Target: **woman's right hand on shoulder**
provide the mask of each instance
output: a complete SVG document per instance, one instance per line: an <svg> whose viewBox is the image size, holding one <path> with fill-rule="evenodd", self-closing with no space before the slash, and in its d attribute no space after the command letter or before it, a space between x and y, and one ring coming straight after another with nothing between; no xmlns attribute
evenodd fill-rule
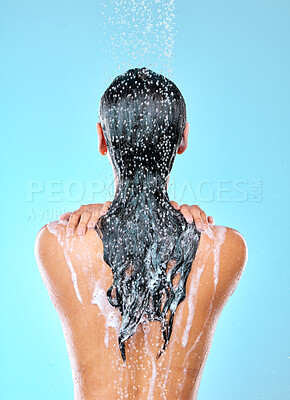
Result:
<svg viewBox="0 0 290 400"><path fill-rule="evenodd" d="M209 224L214 224L214 218L211 216L207 216L205 212L197 205L191 205L184 204L180 206L179 205L178 203L174 201L170 201L170 203L173 207L181 212L185 218L187 222L191 223L194 221L198 230L203 231L208 229L209 228Z"/></svg>
<svg viewBox="0 0 290 400"><path fill-rule="evenodd" d="M73 235L77 228L77 234L82 237L86 232L87 229L92 230L94 229L97 222L100 216L105 215L111 203L112 202L108 201L103 204L97 203L95 204L83 205L77 210L73 212L68 212L60 216L60 221L67 221L66 232L66 236L68 237Z"/></svg>

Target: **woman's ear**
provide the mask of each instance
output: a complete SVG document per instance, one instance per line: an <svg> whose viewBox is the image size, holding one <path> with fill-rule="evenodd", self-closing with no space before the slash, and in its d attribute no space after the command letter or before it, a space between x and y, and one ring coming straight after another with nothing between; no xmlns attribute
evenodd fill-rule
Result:
<svg viewBox="0 0 290 400"><path fill-rule="evenodd" d="M189 123L187 122L185 127L181 141L181 142L177 151L177 154L181 154L187 149L188 143L189 127Z"/></svg>
<svg viewBox="0 0 290 400"><path fill-rule="evenodd" d="M101 155L106 155L107 153L107 148L105 139L102 128L100 123L97 123L96 126L97 127L98 143L99 153L100 151Z"/></svg>

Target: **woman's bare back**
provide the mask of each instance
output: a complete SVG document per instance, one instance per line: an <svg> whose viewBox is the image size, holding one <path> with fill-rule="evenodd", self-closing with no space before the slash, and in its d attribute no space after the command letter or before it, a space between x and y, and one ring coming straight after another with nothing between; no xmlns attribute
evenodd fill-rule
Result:
<svg viewBox="0 0 290 400"><path fill-rule="evenodd" d="M123 364L118 345L118 331L121 321L119 310L111 306L107 299L106 292L113 282L111 269L103 260L103 245L95 231L88 231L82 239L76 236L65 238L65 224L54 222L45 226L39 233L36 244L36 253L37 261L42 277L61 320L71 364L74 383L75 399L80 400L162 399L171 400L179 400L196 399L201 376L208 354L219 315L238 282L246 262L247 250L243 237L236 231L229 228L216 226L202 233L197 253L186 286L186 299L178 306L174 319L172 336L164 353L156 360L157 351L160 347L161 336L160 323L156 321L149 322L144 319L133 336L126 341L126 365Z"/></svg>

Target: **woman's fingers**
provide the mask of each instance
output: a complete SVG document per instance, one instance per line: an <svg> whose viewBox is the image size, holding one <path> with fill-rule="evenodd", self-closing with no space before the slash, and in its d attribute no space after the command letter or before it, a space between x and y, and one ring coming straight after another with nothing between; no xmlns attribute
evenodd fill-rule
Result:
<svg viewBox="0 0 290 400"><path fill-rule="evenodd" d="M194 206L191 206L190 209L191 214L195 222L197 229L201 230L205 230L202 218L200 212L199 208Z"/></svg>
<svg viewBox="0 0 290 400"><path fill-rule="evenodd" d="M203 228L203 229L207 230L205 229L208 229L208 224L207 217L206 213L202 210L201 211L200 207L196 206L199 210L200 216L202 220Z"/></svg>
<svg viewBox="0 0 290 400"><path fill-rule="evenodd" d="M178 203L174 201L170 201L171 206L177 210L180 210L180 207Z"/></svg>
<svg viewBox="0 0 290 400"><path fill-rule="evenodd" d="M100 216L102 216L106 214L108 210L108 209L112 202L108 201L106 201L103 206L100 212Z"/></svg>
<svg viewBox="0 0 290 400"><path fill-rule="evenodd" d="M69 221L70 216L72 215L72 212L67 212L65 213L61 215L60 215L59 219L63 221Z"/></svg>
<svg viewBox="0 0 290 400"><path fill-rule="evenodd" d="M61 216L61 220L67 220L69 221L66 228L66 236L68 237L74 234L75 230L77 230L77 234L82 237L85 233L87 229L94 229L95 226L100 215L105 215L112 202L108 201L103 205L99 215L100 204L95 204L85 205L81 206L78 210L72 213L70 212L66 213Z"/></svg>
<svg viewBox="0 0 290 400"><path fill-rule="evenodd" d="M88 223L91 217L92 213L91 211L83 211L81 215L80 220L78 225L77 234L82 237L85 233L87 228Z"/></svg>
<svg viewBox="0 0 290 400"><path fill-rule="evenodd" d="M94 208L90 219L87 225L88 228L90 229L94 229L100 216L102 216L106 214L112 202L110 201L106 201L103 205L102 209L100 211L100 215L98 212L97 208Z"/></svg>
<svg viewBox="0 0 290 400"><path fill-rule="evenodd" d="M88 229L93 230L95 227L99 218L99 214L97 209L95 208L92 213L91 217L87 225Z"/></svg>
<svg viewBox="0 0 290 400"><path fill-rule="evenodd" d="M209 216L208 219L208 223L210 224L214 224L214 218L211 216Z"/></svg>
<svg viewBox="0 0 290 400"><path fill-rule="evenodd" d="M180 212L185 216L186 221L190 223L194 221L196 225L197 229L202 230L200 231L207 230L209 226L208 224L210 223L214 223L213 217L207 217L206 213L198 206L196 205L188 206L187 204L183 204L180 208Z"/></svg>
<svg viewBox="0 0 290 400"><path fill-rule="evenodd" d="M78 210L74 212L70 215L69 221L66 227L66 235L67 237L73 235L74 231L80 220L82 213L82 211Z"/></svg>
<svg viewBox="0 0 290 400"><path fill-rule="evenodd" d="M180 206L180 211L183 215L185 218L187 222L192 223L193 221L193 217L189 207L187 204L184 204Z"/></svg>

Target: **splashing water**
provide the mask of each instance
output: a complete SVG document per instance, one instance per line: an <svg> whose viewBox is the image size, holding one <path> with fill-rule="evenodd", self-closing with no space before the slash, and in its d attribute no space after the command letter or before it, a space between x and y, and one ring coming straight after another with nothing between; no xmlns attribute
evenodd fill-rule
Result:
<svg viewBox="0 0 290 400"><path fill-rule="evenodd" d="M102 3L101 20L103 35L101 42L102 59L106 75L103 83L107 84L113 77L108 75L108 69L115 75L125 70L146 65L155 70L168 77L172 77L172 67L175 38L176 33L175 24L175 0L108 0Z"/></svg>

